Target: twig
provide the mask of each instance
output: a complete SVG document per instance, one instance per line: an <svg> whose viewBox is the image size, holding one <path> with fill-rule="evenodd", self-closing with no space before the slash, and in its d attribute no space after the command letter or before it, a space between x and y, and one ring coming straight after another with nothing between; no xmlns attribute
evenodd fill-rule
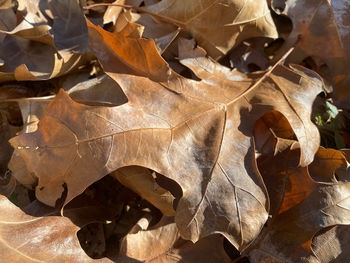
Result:
<svg viewBox="0 0 350 263"><path fill-rule="evenodd" d="M132 9L141 13L145 13L150 15L163 21L167 23L176 25L179 28L184 28L185 26L185 24L180 21L154 13L146 9L129 5L119 4L115 4L102 3L98 4L95 4L84 7L82 8L85 9L91 9L96 7L107 6L112 6L121 7L125 8Z"/></svg>

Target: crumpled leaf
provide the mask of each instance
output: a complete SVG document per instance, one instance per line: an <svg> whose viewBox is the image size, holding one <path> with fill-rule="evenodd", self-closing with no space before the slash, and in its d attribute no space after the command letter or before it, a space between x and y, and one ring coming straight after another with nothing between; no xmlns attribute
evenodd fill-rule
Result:
<svg viewBox="0 0 350 263"><path fill-rule="evenodd" d="M174 216L175 212L173 208L173 202L174 198L170 192L158 185L155 179L152 174L152 172L147 169L142 167L133 166L131 167L124 167L115 171L110 175L119 180L122 184L135 192L140 196L148 201L153 205L159 209L165 216Z"/></svg>
<svg viewBox="0 0 350 263"><path fill-rule="evenodd" d="M234 46L245 39L260 36L264 36L273 38L277 38L277 32L269 10L265 0L248 1L240 0L221 1L223 0L205 1L198 0L192 1L163 0L157 4L145 7L145 9L157 14L157 18L162 18L191 33L196 40L208 53L208 55L216 59L224 55Z"/></svg>
<svg viewBox="0 0 350 263"><path fill-rule="evenodd" d="M108 6L108 7L105 12L103 18L103 22L104 24L113 23L113 25L115 24L118 18L118 17L122 11L122 7L114 6ZM125 0L117 0L112 3L114 4L125 4Z"/></svg>
<svg viewBox="0 0 350 263"><path fill-rule="evenodd" d="M348 245L350 242L350 237L349 233L350 229L350 226L346 225L338 225L320 232L313 238L311 246L316 257L322 262L346 262L350 257L350 250L348 249ZM310 261L314 259L313 257L310 257Z"/></svg>
<svg viewBox="0 0 350 263"><path fill-rule="evenodd" d="M72 53L78 53L83 54L89 50L88 43L88 32L86 24L83 13L79 4L79 0L62 0L58 1L54 0L49 0L49 6L54 18L51 32L54 37L54 43L60 55L64 57Z"/></svg>
<svg viewBox="0 0 350 263"><path fill-rule="evenodd" d="M121 32L111 33L104 30L100 27L94 25L87 20L90 40L90 47L97 57L99 58L104 70L106 73L113 72L132 74L144 76L156 81L164 81L168 79L170 71L168 65L159 55L153 41L141 38L129 37L129 31L123 29Z"/></svg>
<svg viewBox="0 0 350 263"><path fill-rule="evenodd" d="M295 63L299 63L309 56L314 56L319 57L327 63L333 76L333 81L335 85L335 99L339 106L349 108L349 93L348 88L350 81L349 73L350 61L350 30L349 26L350 20L350 4L348 1L340 0L329 1L325 0L309 1L305 0L273 0L273 7L278 10L282 10L282 13L290 17L293 23L293 29L287 40L281 52L282 54L297 41L300 34L301 39L295 50L290 56L288 60Z"/></svg>
<svg viewBox="0 0 350 263"><path fill-rule="evenodd" d="M70 52L63 52L64 48L82 52L87 50L87 37L87 30L81 31L85 25L85 19L79 8L78 4L75 9L71 9L74 14L69 22L69 27L64 26L66 22L65 18L66 12L59 14L57 10L67 9L67 5L72 6L73 1L54 1L53 6L55 15L53 31L55 33L55 37L49 33L51 27L39 8L39 2L32 2L28 3L28 12L22 22L15 27L12 31L2 31L6 36L0 43L0 58L4 64L0 68L0 82L15 80L45 80L60 76L84 64L91 56L85 53L83 55ZM70 25L79 25L80 38L73 38L69 35L72 29L76 34L76 28ZM62 30L63 27L71 30ZM60 55L57 48L61 51ZM58 44L58 48L54 44Z"/></svg>
<svg viewBox="0 0 350 263"><path fill-rule="evenodd" d="M155 21L155 20L151 15L144 13L134 13L129 10L124 12L119 16L115 27L115 31L120 32L127 24L135 23L142 26L143 30L142 35L145 38L154 40L156 46L158 51L162 54L174 40L181 30L181 29L176 27L176 26Z"/></svg>
<svg viewBox="0 0 350 263"><path fill-rule="evenodd" d="M177 182L182 189L183 195L177 206L175 221L183 238L194 241L214 233L221 233L238 249L243 250L259 233L267 218L268 201L266 197L265 187L256 166L253 139L253 128L256 120L265 113L274 109L281 112L288 120L302 146L301 165L306 165L311 162L319 143L319 136L316 128L310 120L311 105L315 97L321 90L322 84L317 75L303 68L288 68L278 65L272 73L255 79L245 79L235 74L231 75L229 70L203 57L195 57L196 51L192 58L182 59L183 63L192 69L202 81L186 79L172 72L167 82L156 82L148 78L124 74L108 73L122 88L128 98L128 102L118 107L92 107L76 103L62 90L50 105L40 121L38 130L33 133L20 135L11 139L11 143L24 159L30 172L40 179L35 194L40 201L52 206L63 192L62 184L67 183L67 202L84 191L86 187L109 173L121 167L135 165L151 169ZM142 61L150 66L132 71L152 76L148 70L153 68L154 56L149 62L147 57ZM97 48L96 55L103 55L101 62L105 68L103 57L114 50L104 50L102 46ZM130 53L133 46L126 46ZM162 60L155 65L164 65ZM125 63L119 56L120 63ZM136 45L136 51L141 50ZM113 71L119 71L117 66Z"/></svg>
<svg viewBox="0 0 350 263"><path fill-rule="evenodd" d="M271 202L271 219L267 222L267 226L262 233L260 238L252 247L251 251L247 252L252 263L277 262L331 262L323 258L317 258L313 251L318 249L318 245L324 246L316 240L311 248L312 240L316 233L328 227L339 225L348 225L350 221L350 183L345 181L337 180L335 176L336 168L347 167L345 157L339 163L339 156L334 154L335 150L322 148L315 154L315 161L307 167L298 167L298 162L300 151L299 144L293 140L286 144L284 139L278 139L277 148L276 154L260 157L258 165L268 189ZM345 246L344 239L334 239L334 248L338 249L336 243L340 242L339 246ZM318 182L313 179L320 177L324 179L328 178L327 182ZM331 256L340 251L330 251Z"/></svg>
<svg viewBox="0 0 350 263"><path fill-rule="evenodd" d="M22 211L3 196L0 196L0 228L0 257L8 262L18 263L47 262L57 263L68 262L113 262L105 258L97 260L92 259L86 255L80 245L75 233L80 229L67 218L58 216L46 216L42 217L30 216Z"/></svg>
<svg viewBox="0 0 350 263"><path fill-rule="evenodd" d="M223 247L223 237L219 235L213 235L200 240L194 244L190 241L182 240L179 235L177 227L172 218L167 217L163 217L159 223L148 230L148 223L146 218L141 219L139 222L122 241L120 256L117 261L122 263L129 262L140 262L165 263L180 262L185 263L210 262L231 262Z"/></svg>

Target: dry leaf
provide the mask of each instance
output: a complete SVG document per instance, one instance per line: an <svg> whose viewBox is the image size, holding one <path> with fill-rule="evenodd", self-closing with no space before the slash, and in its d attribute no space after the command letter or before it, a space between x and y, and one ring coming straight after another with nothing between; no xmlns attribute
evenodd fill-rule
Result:
<svg viewBox="0 0 350 263"><path fill-rule="evenodd" d="M35 193L38 199L49 205L53 205L63 192L62 184L66 182L68 191L66 202L83 192L85 188L110 172L125 166L136 165L149 168L175 181L182 187L183 195L176 210L176 222L183 237L194 241L214 233L223 233L240 251L252 242L259 233L267 218L268 203L264 185L256 166L253 139L253 127L259 117L274 109L279 111L288 119L302 146L301 164L306 165L311 162L319 143L319 136L316 128L310 120L311 106L316 95L321 91L322 83L314 73L303 68L289 69L279 65L271 74L255 79L245 79L235 80L237 75L203 57L182 59L184 64L191 68L202 81L195 81L183 78L172 72L169 82L156 82L148 78L123 74L109 73L120 85L128 98L128 103L113 108L85 106L74 102L62 90L50 105L40 122L38 130L30 134L23 134L11 140L12 144L25 160L29 171L40 179ZM135 71L148 76L154 60L163 67L163 60L158 61L159 57L145 57L143 63L149 62L147 68L142 68L142 63L135 64L142 69ZM106 55L114 50L104 50L102 45L98 48ZM119 64L126 63L118 56ZM124 67L120 69L123 73L128 69ZM133 46L128 46L129 54ZM104 55L101 62L105 66ZM138 44L135 53L140 51ZM119 71L117 66L113 71Z"/></svg>
<svg viewBox="0 0 350 263"><path fill-rule="evenodd" d="M94 260L87 256L81 248L75 233L80 229L67 218L58 216L53 216L37 217L28 215L22 211L3 196L0 196L0 209L2 212L0 215L0 257L7 262L16 263L48 262L52 263L73 262L104 262L113 262L107 259Z"/></svg>
<svg viewBox="0 0 350 263"><path fill-rule="evenodd" d="M76 101L90 105L102 105L113 106L120 105L128 101L118 84L106 75L102 75L99 77L83 81L80 80L75 86L74 76L68 77L62 84L62 88L66 90L71 97ZM23 120L23 129L20 133L27 133L34 132L37 128L39 120L44 113L48 104L55 96L53 96L26 98L18 99L18 104L20 108ZM27 187L31 188L37 183L37 179L33 174L29 172L23 159L15 149L12 155L10 162L8 164L9 154L7 153L5 161L3 163L6 169L7 164L13 175L19 182ZM10 147L7 141L9 139L15 135L13 132L3 143ZM19 94L16 93L11 89L12 93L12 97ZM29 95L22 92L21 96L27 96ZM4 155L7 152L3 151ZM8 94L4 92L8 96Z"/></svg>
<svg viewBox="0 0 350 263"><path fill-rule="evenodd" d="M329 228L325 231L321 231L313 238L311 246L316 257L319 262L347 262L350 257L350 251L348 248L348 244L350 244L350 237L349 233L350 229L350 226L346 225L340 225ZM309 260L315 260L314 256L311 256Z"/></svg>
<svg viewBox="0 0 350 263"><path fill-rule="evenodd" d="M122 11L122 7L114 6L108 6L108 7L105 12L103 18L103 22L104 24L113 23L113 25L115 24L119 16ZM114 4L125 4L125 0L117 0L112 3Z"/></svg>
<svg viewBox="0 0 350 263"><path fill-rule="evenodd" d="M317 259L313 252L320 243L315 240L313 249L311 245L312 239L317 232L331 226L338 225L346 225L350 223L350 183L336 180L334 176L335 169L347 164L344 157L341 163L338 156L334 155L335 150L320 149L315 156L315 162L304 168L298 166L300 150L299 145L294 141L289 142L290 147L274 156L264 157L259 161L259 168L267 185L271 202L271 217L261 235L261 239L256 242L249 253L250 262L330 262L321 258ZM328 183L317 182L313 180L318 177L328 178ZM343 239L335 239L334 242L340 242L340 246L346 245ZM336 251L328 252L331 254L338 253L340 249L335 247ZM322 170L318 167L328 167ZM277 144L277 148L281 145Z"/></svg>
<svg viewBox="0 0 350 263"><path fill-rule="evenodd" d="M248 1L240 0L221 1L223 0L204 1L199 0L191 1L164 0L156 4L144 8L158 15L157 18L164 18L165 21L169 21L189 32L208 53L208 55L216 59L224 55L233 47L243 40L249 38L261 36L276 38L277 32L269 10L265 0Z"/></svg>
<svg viewBox="0 0 350 263"><path fill-rule="evenodd" d="M88 43L88 32L84 16L80 6L78 0L62 0L58 1L54 0L49 0L48 3L53 15L53 23L51 33L54 37L54 43L56 48L61 56L64 57L72 53L78 53L83 54L89 50Z"/></svg>
<svg viewBox="0 0 350 263"><path fill-rule="evenodd" d="M139 223L140 225L136 231L135 227L123 240L121 244L121 250L118 262L126 263L127 262L136 262L161 263L170 263L177 262L186 263L209 262L207 263L218 262L227 263L231 262L223 247L223 237L219 235L213 235L200 240L194 244L190 241L182 240L179 235L177 227L172 218L164 217L157 225L147 230L148 226L144 219L141 219Z"/></svg>
<svg viewBox="0 0 350 263"><path fill-rule="evenodd" d="M99 58L104 70L106 73L113 72L132 74L144 76L156 81L164 81L168 79L170 70L167 64L159 55L153 41L140 38L128 37L125 32L110 33L97 26L94 25L87 20L88 30L89 28L90 47L97 57Z"/></svg>
<svg viewBox="0 0 350 263"><path fill-rule="evenodd" d="M174 198L170 192L158 185L154 178L152 174L148 169L142 167L133 166L129 167L124 167L116 171L111 173L111 176L119 180L122 184L135 192L140 196L148 201L153 205L159 209L165 216L174 216L175 212L173 208L173 202Z"/></svg>
<svg viewBox="0 0 350 263"><path fill-rule="evenodd" d="M300 34L301 39L295 51L288 60L298 63L310 56L314 56L319 57L327 63L333 76L333 81L335 85L335 95L338 105L349 108L349 93L348 88L350 81L349 73L350 61L349 55L350 53L350 30L349 26L350 20L350 4L348 1L340 0L329 1L325 0L309 1L305 0L274 0L273 5L275 9L282 10L284 14L290 17L293 23L293 29L284 46L282 53L295 43Z"/></svg>
<svg viewBox="0 0 350 263"><path fill-rule="evenodd" d="M49 33L50 28L49 23L39 9L39 2L33 3L29 3L29 11L24 20L11 31L6 31L6 37L0 43L0 59L2 59L4 64L0 69L0 81L3 82L13 80L47 80L67 73L87 62L92 57L87 54L82 55L69 52L67 50L83 52L87 50L87 31L85 28L85 35L83 28L86 27L83 14L81 13L79 5L69 9L75 15L70 14L70 20L67 21L66 13L67 5L72 6L74 1L57 1L51 5L54 10L55 16L53 28L54 37ZM74 34L79 33L79 38L76 37L72 38L72 29ZM58 44L57 48L62 52L59 54L54 44ZM79 26L80 28L72 27L71 24Z"/></svg>

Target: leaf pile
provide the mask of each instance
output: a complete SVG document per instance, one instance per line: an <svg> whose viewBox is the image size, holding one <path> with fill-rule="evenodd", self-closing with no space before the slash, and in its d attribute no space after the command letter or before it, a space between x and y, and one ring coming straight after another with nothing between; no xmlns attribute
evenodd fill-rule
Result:
<svg viewBox="0 0 350 263"><path fill-rule="evenodd" d="M346 145L346 113L348 109L348 58L350 10L346 1L258 0L200 1L144 0L122 1L106 4L100 2L70 0L48 1L4 0L0 6L0 67L2 140L0 194L0 257L8 262L298 262L345 262L349 256L346 248L350 218L349 151L321 147L326 131L334 132L334 145Z"/></svg>

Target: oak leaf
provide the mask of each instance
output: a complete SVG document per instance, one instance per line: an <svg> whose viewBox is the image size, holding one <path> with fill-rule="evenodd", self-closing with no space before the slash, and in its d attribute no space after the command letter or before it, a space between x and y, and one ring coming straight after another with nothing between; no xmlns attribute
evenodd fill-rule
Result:
<svg viewBox="0 0 350 263"><path fill-rule="evenodd" d="M350 221L350 190L349 175L338 181L335 175L338 169L349 166L339 150L320 148L315 157L315 161L307 167L298 167L298 163L300 151L299 144L291 140L278 139L276 153L261 157L258 162L259 168L266 183L271 202L271 217L267 223L266 227L262 232L261 236L247 253L251 262L329 262L324 256L318 258L313 251L320 251L320 257L323 244L319 240L313 241L313 237L319 232L324 232L330 230L326 228L334 226L348 225ZM332 242L339 242L339 246L334 245L334 250L327 252L328 256L339 254L340 246L345 246L347 237L337 239L335 233L328 233L335 238ZM323 178L323 183L314 179Z"/></svg>
<svg viewBox="0 0 350 263"><path fill-rule="evenodd" d="M322 84L317 75L306 69L277 66L272 72L252 78L238 77L227 69L203 57L195 57L198 52L194 51L193 58L183 59L183 63L192 69L203 81L196 81L184 78L170 71L168 82L157 82L145 77L115 73L119 68L113 69L109 60L104 64L107 53L125 65L120 69L123 73L130 66L112 49L105 50L99 45L97 55L102 55L101 64L115 72L109 74L122 88L128 98L128 103L115 107L93 107L79 104L71 100L67 94L61 91L47 109L39 124L39 128L33 133L23 134L12 139L11 143L24 159L29 171L39 178L36 194L37 198L48 205L53 205L63 192L62 184L67 184L67 203L82 192L91 184L111 172L121 167L135 165L149 168L177 182L181 187L183 195L177 206L175 220L183 238L194 241L214 233L221 233L240 250L246 248L259 233L267 218L268 201L264 184L256 167L253 137L253 128L256 121L265 113L274 109L281 112L288 120L302 146L301 165L307 165L312 161L314 153L318 148L319 136L316 128L310 120L311 106L315 97L321 90ZM155 66L151 62L148 68L137 69L143 63L158 61L159 57L146 57L131 71L155 77L147 71ZM140 41L135 48L138 53L148 42ZM105 37L103 29L98 29L100 36ZM128 52L132 52L132 46L127 46ZM157 65L167 65L160 61Z"/></svg>
<svg viewBox="0 0 350 263"><path fill-rule="evenodd" d="M54 43L56 48L61 56L65 57L71 53L78 53L83 54L89 50L88 45L88 32L86 24L83 13L79 4L79 0L65 0L55 1L49 0L48 3L53 16L53 23L51 33L54 37Z"/></svg>
<svg viewBox="0 0 350 263"><path fill-rule="evenodd" d="M113 172L109 175L119 180L123 185L132 190L140 196L148 201L153 205L159 209L165 216L174 216L175 212L173 208L173 202L174 198L170 192L158 185L154 177L152 172L147 169L143 167L132 166L130 167L124 167Z"/></svg>
<svg viewBox="0 0 350 263"><path fill-rule="evenodd" d="M223 247L223 237L219 235L212 235L200 240L194 244L190 241L187 241L180 238L179 232L173 219L169 217L163 217L158 224L150 228L148 226L147 218L142 218L123 239L121 243L120 254L118 261L124 263L129 262L168 263L183 262L181 263L212 262L218 262L227 263L231 262Z"/></svg>
<svg viewBox="0 0 350 263"><path fill-rule="evenodd" d="M277 32L269 10L266 1L262 0L252 1L236 0L224 1L220 0L208 1L203 1L199 0L193 1L186 1L164 0L156 4L144 7L145 9L157 15L156 18L164 18L165 21L170 21L175 25L191 33L196 40L208 53L208 55L216 59L224 55L234 46L245 39L260 36L275 38L277 37Z"/></svg>
<svg viewBox="0 0 350 263"><path fill-rule="evenodd" d="M6 35L0 43L0 58L5 64L0 67L0 82L15 80L45 80L60 76L75 69L85 63L92 57L85 52L88 50L88 37L85 19L81 11L78 3L75 1L53 1L51 4L52 11L55 15L52 29L50 25L51 21L46 20L39 7L39 2L31 2L27 4L28 12L23 20L11 30L1 31L1 33ZM79 37L72 37L72 34L77 34L79 31ZM62 12L62 10L71 10L68 12ZM79 26L79 29L70 25ZM79 52L85 54L78 54L73 52ZM53 36L50 32L54 32Z"/></svg>
<svg viewBox="0 0 350 263"><path fill-rule="evenodd" d="M291 55L288 60L294 63L300 63L309 56L313 56L321 58L328 66L332 75L332 79L335 86L335 98L340 106L345 107L349 107L349 95L348 88L350 81L349 73L350 61L350 30L349 26L350 20L350 5L348 1L340 0L329 1L325 0L310 1L304 0L290 0L284 1L278 0L274 0L273 3L274 8L290 18L293 23L293 28L291 33L287 39L281 52L282 54L293 45L301 35L301 39L295 50Z"/></svg>
<svg viewBox="0 0 350 263"><path fill-rule="evenodd" d="M71 262L98 263L113 262L105 258L97 260L92 259L88 257L80 246L76 233L80 229L67 218L59 216L32 216L22 211L3 196L0 196L0 210L2 211L0 215L0 257L7 262L19 263L46 262L54 263Z"/></svg>

